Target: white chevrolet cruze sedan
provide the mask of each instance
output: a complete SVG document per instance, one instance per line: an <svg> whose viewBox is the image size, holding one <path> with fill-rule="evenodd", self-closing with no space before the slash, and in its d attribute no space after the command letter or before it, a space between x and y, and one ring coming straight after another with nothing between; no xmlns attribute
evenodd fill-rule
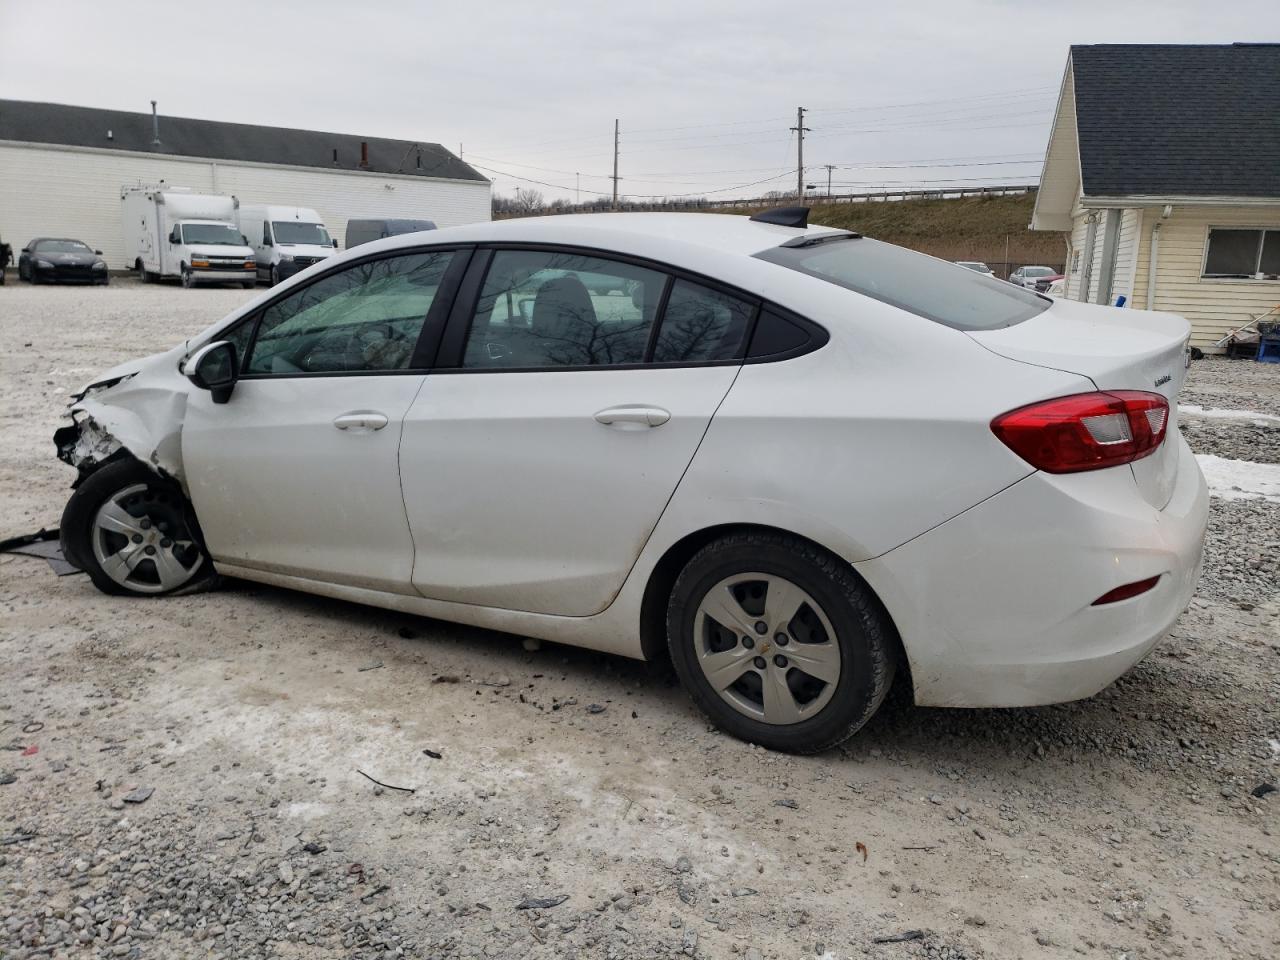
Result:
<svg viewBox="0 0 1280 960"><path fill-rule="evenodd" d="M173 350L111 370L77 397L56 446L80 474L61 527L63 550L106 592L161 596L224 575L641 658L669 658L696 704L731 734L779 750L816 752L851 736L877 710L899 668L906 668L918 704L978 707L1046 704L1094 695L1144 656L1185 609L1197 581L1207 514L1207 487L1175 421L1189 324L1175 316L1057 301L852 232L806 226L803 208L755 216L624 214L514 220L401 236L362 246L302 272Z"/></svg>

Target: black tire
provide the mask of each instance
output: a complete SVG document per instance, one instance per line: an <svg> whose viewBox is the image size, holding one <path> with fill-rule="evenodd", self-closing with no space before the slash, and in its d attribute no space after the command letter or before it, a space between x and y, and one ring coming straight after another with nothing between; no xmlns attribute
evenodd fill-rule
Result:
<svg viewBox="0 0 1280 960"><path fill-rule="evenodd" d="M181 285L185 288L190 289L194 289L196 283L189 269L184 264L181 268Z"/></svg>
<svg viewBox="0 0 1280 960"><path fill-rule="evenodd" d="M178 485L133 459L122 459L107 464L88 476L76 489L64 509L60 526L60 541L64 556L85 571L98 589L109 595L161 596L181 591L189 591L212 580L216 575L204 549L192 509ZM169 533L177 539L193 541L193 552L184 553L186 563L192 571L188 578L168 589L143 583L149 574L154 574L157 568L142 566L136 587L117 582L103 568L94 549L95 519L104 504L129 488L144 486L137 499L147 502L135 508L138 517L153 523L156 534Z"/></svg>
<svg viewBox="0 0 1280 960"><path fill-rule="evenodd" d="M268 286L275 287L280 281L278 271L275 265L272 265L269 272Z"/></svg>
<svg viewBox="0 0 1280 960"><path fill-rule="evenodd" d="M756 532L726 536L702 548L690 559L674 583L667 610L668 641L673 665L683 685L700 709L720 728L740 739L779 751L806 754L827 750L854 735L880 707L892 684L898 648L895 631L875 596L845 562L805 540L780 533ZM808 594L821 608L835 632L841 660L838 680L826 703L814 715L792 723L774 724L750 717L734 708L709 682L699 662L697 644L706 641L693 635L699 606L713 587L734 575L756 572L786 580ZM762 647L769 657L788 652L776 645ZM796 650L804 649L793 637Z"/></svg>

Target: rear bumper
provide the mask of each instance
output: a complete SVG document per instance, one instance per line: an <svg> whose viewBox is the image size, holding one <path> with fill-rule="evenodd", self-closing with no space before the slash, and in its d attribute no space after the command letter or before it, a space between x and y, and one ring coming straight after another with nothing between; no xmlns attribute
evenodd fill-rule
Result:
<svg viewBox="0 0 1280 960"><path fill-rule="evenodd" d="M1167 632L1189 603L1199 577L1209 497L1199 466L1179 433L1168 438L1179 445L1177 480L1172 498L1161 511L1144 501L1127 467L1063 476L1035 473L964 513L887 554L855 565L886 605L900 631L912 671L917 704L977 707L1027 706L1063 702L1095 695L1139 661ZM1091 603L1113 588L1159 575L1157 586L1132 599L1096 607Z"/></svg>

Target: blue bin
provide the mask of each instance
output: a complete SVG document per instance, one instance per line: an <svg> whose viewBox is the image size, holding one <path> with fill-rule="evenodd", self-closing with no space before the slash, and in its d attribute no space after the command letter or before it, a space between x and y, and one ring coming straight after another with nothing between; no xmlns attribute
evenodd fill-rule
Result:
<svg viewBox="0 0 1280 960"><path fill-rule="evenodd" d="M1280 363L1280 334L1260 337L1256 358L1257 362L1268 363Z"/></svg>

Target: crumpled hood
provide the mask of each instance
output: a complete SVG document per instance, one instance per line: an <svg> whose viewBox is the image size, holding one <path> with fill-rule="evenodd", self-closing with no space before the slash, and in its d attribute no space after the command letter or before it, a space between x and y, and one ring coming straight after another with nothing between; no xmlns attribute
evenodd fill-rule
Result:
<svg viewBox="0 0 1280 960"><path fill-rule="evenodd" d="M186 353L186 343L165 351L145 357L128 360L96 375L75 393L71 395L73 408L83 396L91 391L109 384L113 384L125 378L164 364L165 358L173 357L173 364L178 364Z"/></svg>

